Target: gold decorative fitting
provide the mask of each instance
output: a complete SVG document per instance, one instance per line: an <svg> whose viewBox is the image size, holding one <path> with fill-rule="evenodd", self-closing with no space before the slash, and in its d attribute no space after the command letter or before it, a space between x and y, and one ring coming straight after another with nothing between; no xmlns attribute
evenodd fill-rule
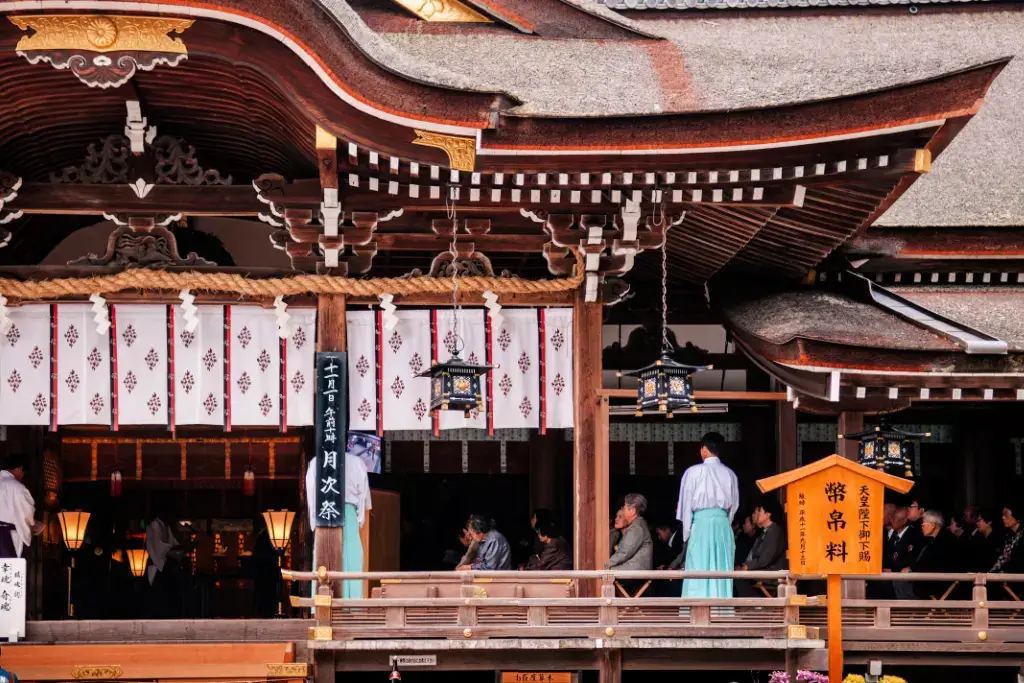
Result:
<svg viewBox="0 0 1024 683"><path fill-rule="evenodd" d="M434 22L463 23L492 23L490 19L469 7L459 0L393 0L399 5L423 20Z"/></svg>
<svg viewBox="0 0 1024 683"><path fill-rule="evenodd" d="M330 595L319 595L314 596L314 607L331 607L332 596Z"/></svg>
<svg viewBox="0 0 1024 683"><path fill-rule="evenodd" d="M333 640L333 632L332 627L326 626L317 626L315 627L310 627L309 634L311 640L323 642L324 641L329 641Z"/></svg>
<svg viewBox="0 0 1024 683"><path fill-rule="evenodd" d="M123 668L119 665L94 665L90 666L77 666L72 669L71 677L77 680L100 680L119 679L123 674Z"/></svg>
<svg viewBox="0 0 1024 683"><path fill-rule="evenodd" d="M170 33L181 33L193 25L194 20L167 17L110 15L22 15L8 17L21 30L34 30L34 34L21 37L16 47L18 53L48 50L80 50L100 52L131 51L187 54L187 47L179 38L170 37Z"/></svg>
<svg viewBox="0 0 1024 683"><path fill-rule="evenodd" d="M327 569L324 565L317 568L317 575L319 580L322 581L326 580L327 576Z"/></svg>
<svg viewBox="0 0 1024 683"><path fill-rule="evenodd" d="M789 625L788 627L787 638L793 640L803 640L807 639L807 627L803 625Z"/></svg>
<svg viewBox="0 0 1024 683"><path fill-rule="evenodd" d="M808 603L807 596L801 594L789 595L787 599L787 604L793 606L806 606Z"/></svg>
<svg viewBox="0 0 1024 683"><path fill-rule="evenodd" d="M988 635L986 631L980 631L978 634L978 639L981 641L986 641L988 637Z"/></svg>
<svg viewBox="0 0 1024 683"><path fill-rule="evenodd" d="M468 628L464 629L463 634L465 638L469 638L472 637L472 630Z"/></svg>
<svg viewBox="0 0 1024 683"><path fill-rule="evenodd" d="M981 608L985 608L986 604L984 601L979 601L978 603L978 607Z"/></svg>
<svg viewBox="0 0 1024 683"><path fill-rule="evenodd" d="M605 635L609 637L613 637L615 633L615 629L611 627L607 627L605 630Z"/></svg>
<svg viewBox="0 0 1024 683"><path fill-rule="evenodd" d="M315 148L319 150L337 150L337 139L334 135L317 125L315 128Z"/></svg>
<svg viewBox="0 0 1024 683"><path fill-rule="evenodd" d="M291 595L289 597L290 605L293 607L301 607L301 599L299 596Z"/></svg>
<svg viewBox="0 0 1024 683"><path fill-rule="evenodd" d="M473 138L469 138L445 135L426 131L415 130L416 137L412 142L417 145L439 148L445 151L449 159L451 169L471 172L475 169L476 142Z"/></svg>
<svg viewBox="0 0 1024 683"><path fill-rule="evenodd" d="M267 678L304 678L309 676L309 665L304 663L267 663Z"/></svg>
<svg viewBox="0 0 1024 683"><path fill-rule="evenodd" d="M931 170L932 155L930 149L920 149L915 151L914 164L914 172L921 173L929 173Z"/></svg>
<svg viewBox="0 0 1024 683"><path fill-rule="evenodd" d="M16 53L32 63L48 62L58 69L68 69L81 81L91 87L108 88L121 86L135 74L137 69L151 70L158 64L176 66L187 57L187 49L183 41L168 34L184 32L195 20L167 17L113 15L21 15L8 18L21 30L32 30L32 34L21 37L16 47Z"/></svg>

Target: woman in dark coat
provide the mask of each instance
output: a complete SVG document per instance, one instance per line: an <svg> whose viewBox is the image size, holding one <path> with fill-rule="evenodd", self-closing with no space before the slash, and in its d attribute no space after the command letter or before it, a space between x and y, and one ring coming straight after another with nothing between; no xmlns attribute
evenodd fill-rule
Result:
<svg viewBox="0 0 1024 683"><path fill-rule="evenodd" d="M573 565L571 553L565 540L558 533L554 523L549 520L538 520L536 527L537 537L543 545L541 552L532 556L525 567L526 570L539 570L556 571L571 570Z"/></svg>

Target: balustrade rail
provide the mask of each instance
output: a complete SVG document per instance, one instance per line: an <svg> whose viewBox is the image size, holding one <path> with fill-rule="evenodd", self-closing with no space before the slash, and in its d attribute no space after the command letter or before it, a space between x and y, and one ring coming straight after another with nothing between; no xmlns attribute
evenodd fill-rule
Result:
<svg viewBox="0 0 1024 683"><path fill-rule="evenodd" d="M292 605L314 609L317 623L314 640L536 638L739 638L794 641L826 639L826 597L801 594L800 588L813 588L821 577L793 576L786 572L588 571L540 572L350 572L285 572L289 580L321 583L314 598L292 597ZM884 574L849 578L875 583L906 582L940 587L941 599L917 600L871 599L843 599L842 608L845 641L985 642L1024 643L1024 602L1018 600L1012 584L1024 582L1024 575ZM630 597L652 582L672 580L676 591L684 579L727 579L755 582L764 598L720 598L645 597ZM329 583L352 579L374 585L369 599L332 598ZM599 583L599 597L577 597L577 586L586 581ZM946 586L969 592L970 600Z"/></svg>

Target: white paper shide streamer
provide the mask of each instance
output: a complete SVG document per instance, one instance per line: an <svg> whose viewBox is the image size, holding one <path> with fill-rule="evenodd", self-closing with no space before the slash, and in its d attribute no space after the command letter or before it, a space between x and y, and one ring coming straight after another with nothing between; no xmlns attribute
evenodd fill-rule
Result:
<svg viewBox="0 0 1024 683"><path fill-rule="evenodd" d="M195 297L187 288L179 293L179 298L182 302L181 307L182 316L185 323L185 330L190 333L194 332L198 326L199 322L198 309L194 303Z"/></svg>
<svg viewBox="0 0 1024 683"><path fill-rule="evenodd" d="M94 314L94 321L96 325L96 332L101 335L106 335L111 325L109 317L109 311L107 307L106 300L98 293L90 294L90 300L93 304L91 309Z"/></svg>
<svg viewBox="0 0 1024 683"><path fill-rule="evenodd" d="M274 301L274 307L276 314L276 321L278 330L278 334L281 339L288 339L290 335L290 330L289 323L290 315L287 311L287 303L285 303L283 295L277 295Z"/></svg>

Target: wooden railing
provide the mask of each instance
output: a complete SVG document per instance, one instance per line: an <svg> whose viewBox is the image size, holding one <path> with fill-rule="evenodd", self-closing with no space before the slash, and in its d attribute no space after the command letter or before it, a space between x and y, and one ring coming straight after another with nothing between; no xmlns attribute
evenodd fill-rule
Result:
<svg viewBox="0 0 1024 683"><path fill-rule="evenodd" d="M560 638L700 637L801 640L827 639L825 597L800 595L798 578L783 572L664 572L569 571L565 572L327 573L291 572L287 577L298 582L321 581L316 598L292 598L292 605L314 609L320 640L399 639ZM844 642L871 641L958 642L1024 642L1024 604L1003 588L1004 583L1024 583L1024 575L914 574L885 574L856 578L874 582L925 582L971 586L971 599L931 600L843 599ZM777 585L773 597L713 599L669 597L622 597L616 583L667 580L695 579L728 578ZM346 579L380 584L369 599L333 599L326 583ZM584 581L599 581L601 597L575 597L571 586ZM545 580L557 587L557 592L571 597L531 597ZM404 597L389 597L389 587L402 586ZM806 582L820 577L798 577Z"/></svg>

